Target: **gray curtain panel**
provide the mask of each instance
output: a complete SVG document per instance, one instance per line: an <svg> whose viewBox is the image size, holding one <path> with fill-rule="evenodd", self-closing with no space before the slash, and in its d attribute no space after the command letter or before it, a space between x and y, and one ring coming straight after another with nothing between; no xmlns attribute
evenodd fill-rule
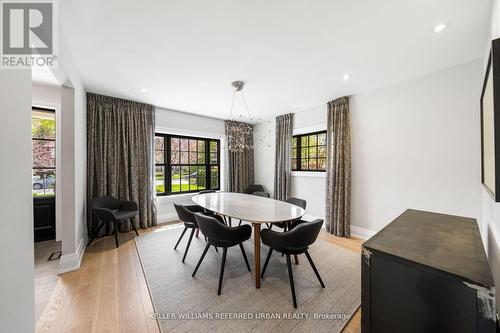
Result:
<svg viewBox="0 0 500 333"><path fill-rule="evenodd" d="M145 228L156 224L156 206L154 198L154 173L153 164L154 152L155 114L154 107L150 105L87 92L87 165L88 187L87 191L88 223L89 231L94 231L97 226L92 220L91 207L91 198L110 195L119 199L135 201L139 207L139 215L132 220L136 227ZM111 224L102 230L99 236L111 233L113 228ZM123 224L123 231L127 231L131 226Z"/></svg>
<svg viewBox="0 0 500 333"><path fill-rule="evenodd" d="M293 114L288 114L276 117L276 143L274 179L274 193L275 199L284 201L290 198L291 184L291 158L292 144Z"/></svg>
<svg viewBox="0 0 500 333"><path fill-rule="evenodd" d="M242 193L249 185L254 183L254 151L252 147L251 149L246 149L239 151L228 151L228 162L229 168L228 183L228 191ZM235 126L238 122L227 120L225 122L225 131L226 137L233 135L241 135L239 131L235 131ZM253 126L250 124L245 124L250 130L244 141L252 143L251 146L253 146Z"/></svg>
<svg viewBox="0 0 500 333"><path fill-rule="evenodd" d="M350 210L351 188L351 135L350 122L349 97L342 97L328 103L327 108L327 149L326 206L325 221L327 231L341 237L350 237Z"/></svg>

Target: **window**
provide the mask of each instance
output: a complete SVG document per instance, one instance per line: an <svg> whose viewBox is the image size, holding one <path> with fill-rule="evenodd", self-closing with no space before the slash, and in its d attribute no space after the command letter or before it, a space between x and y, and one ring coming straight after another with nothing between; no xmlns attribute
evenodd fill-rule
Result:
<svg viewBox="0 0 500 333"><path fill-rule="evenodd" d="M32 158L33 162L32 171L32 192L33 196L51 196L55 195L55 168L56 148L55 144L56 134L55 110L33 107L32 110Z"/></svg>
<svg viewBox="0 0 500 333"><path fill-rule="evenodd" d="M197 192L206 189L220 190L220 141L216 139L211 139L163 134L156 134L155 139L155 184L157 196L175 194Z"/></svg>
<svg viewBox="0 0 500 333"><path fill-rule="evenodd" d="M292 141L292 171L326 171L326 131L317 132L304 134L293 136Z"/></svg>

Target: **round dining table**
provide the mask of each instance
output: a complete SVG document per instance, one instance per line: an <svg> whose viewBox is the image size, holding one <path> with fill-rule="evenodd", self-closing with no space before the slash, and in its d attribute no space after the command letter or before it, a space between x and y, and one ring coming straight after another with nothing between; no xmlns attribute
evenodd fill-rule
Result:
<svg viewBox="0 0 500 333"><path fill-rule="evenodd" d="M224 216L250 222L254 230L254 257L255 287L260 289L260 231L262 223L272 223L288 221L297 219L303 216L306 211L302 208L286 202L258 196L246 194L226 192L217 192L213 193L201 194L192 197L193 202L202 207L208 210Z"/></svg>

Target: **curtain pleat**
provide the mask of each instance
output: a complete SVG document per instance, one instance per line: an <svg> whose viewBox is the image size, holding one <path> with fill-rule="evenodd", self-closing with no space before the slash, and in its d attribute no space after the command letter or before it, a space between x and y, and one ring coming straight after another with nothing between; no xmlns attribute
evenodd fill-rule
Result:
<svg viewBox="0 0 500 333"><path fill-rule="evenodd" d="M229 192L236 192L241 193L250 185L254 183L254 151L252 147L241 151L228 151L229 173L228 181L227 183ZM233 135L242 135L235 132L235 121L225 121L225 131L226 137ZM253 126L249 124L246 124L250 130L246 136L245 141L250 143L250 146L253 146Z"/></svg>
<svg viewBox="0 0 500 333"><path fill-rule="evenodd" d="M275 199L284 201L290 198L291 184L291 161L293 114L288 114L276 117L276 145L274 179L274 193Z"/></svg>
<svg viewBox="0 0 500 333"><path fill-rule="evenodd" d="M130 221L137 227L144 228L157 224L154 185L153 154L154 150L155 116L154 106L150 105L102 95L87 93L87 169L88 181L87 190L88 224L89 234L97 227L93 220L91 209L91 198L110 195L118 199L135 201L139 207L139 214ZM113 232L113 227L111 223L97 235L102 236ZM129 231L130 223L123 223L120 231Z"/></svg>
<svg viewBox="0 0 500 333"><path fill-rule="evenodd" d="M351 133L350 122L349 97L342 97L328 103L327 128L327 152L326 203L325 222L327 231L341 237L350 237L350 216L351 182Z"/></svg>

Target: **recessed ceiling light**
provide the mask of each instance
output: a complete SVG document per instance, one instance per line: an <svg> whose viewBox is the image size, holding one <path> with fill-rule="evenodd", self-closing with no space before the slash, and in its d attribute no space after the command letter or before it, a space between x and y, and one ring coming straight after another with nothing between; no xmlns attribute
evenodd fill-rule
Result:
<svg viewBox="0 0 500 333"><path fill-rule="evenodd" d="M441 23L437 25L436 25L433 30L434 33L438 33L442 31L448 27L450 25L445 23Z"/></svg>
<svg viewBox="0 0 500 333"><path fill-rule="evenodd" d="M343 75L343 79L345 80L349 80L350 79L352 75L348 73L346 73Z"/></svg>
<svg viewBox="0 0 500 333"><path fill-rule="evenodd" d="M142 88L141 91L142 93L146 93L147 92L146 88Z"/></svg>

